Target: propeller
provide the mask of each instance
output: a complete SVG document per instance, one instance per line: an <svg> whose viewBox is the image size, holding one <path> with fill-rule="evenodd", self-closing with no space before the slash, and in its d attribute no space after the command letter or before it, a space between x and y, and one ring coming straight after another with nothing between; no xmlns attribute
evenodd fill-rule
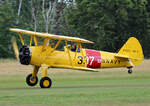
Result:
<svg viewBox="0 0 150 106"><path fill-rule="evenodd" d="M16 39L15 37L12 37L12 44L14 52L16 56L17 60L19 60L21 64L25 65L29 65L31 60L31 52L29 47L23 44L22 45L22 46L19 51L17 44Z"/></svg>
<svg viewBox="0 0 150 106"><path fill-rule="evenodd" d="M16 39L13 35L12 40L12 44L15 55L17 59L18 61L19 59L19 50L17 44Z"/></svg>

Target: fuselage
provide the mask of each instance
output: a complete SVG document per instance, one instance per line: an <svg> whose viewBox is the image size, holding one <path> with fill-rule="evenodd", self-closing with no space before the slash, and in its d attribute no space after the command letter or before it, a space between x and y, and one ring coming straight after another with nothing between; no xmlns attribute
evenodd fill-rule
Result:
<svg viewBox="0 0 150 106"><path fill-rule="evenodd" d="M40 46L32 46L30 47L31 53L31 60L30 64L40 66L43 64L45 64L49 66L50 67L59 67L68 68L79 67L94 68L105 68L122 67L128 67L127 65L128 61L127 59L123 59L115 57L116 53L112 53L108 52L100 51L89 49L80 49L80 50L76 52L77 51L72 51L68 48L64 47L64 50L55 50L49 46L44 46L46 47Z"/></svg>

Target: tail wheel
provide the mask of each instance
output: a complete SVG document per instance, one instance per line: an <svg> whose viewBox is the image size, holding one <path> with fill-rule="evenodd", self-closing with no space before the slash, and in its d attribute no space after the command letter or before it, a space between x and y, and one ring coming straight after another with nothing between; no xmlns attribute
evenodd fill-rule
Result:
<svg viewBox="0 0 150 106"><path fill-rule="evenodd" d="M43 88L50 88L52 84L52 82L50 78L48 77L43 77L40 81L40 87Z"/></svg>
<svg viewBox="0 0 150 106"><path fill-rule="evenodd" d="M35 86L38 82L38 77L37 76L35 77L32 76L32 74L29 74L26 78L26 83L30 86Z"/></svg>

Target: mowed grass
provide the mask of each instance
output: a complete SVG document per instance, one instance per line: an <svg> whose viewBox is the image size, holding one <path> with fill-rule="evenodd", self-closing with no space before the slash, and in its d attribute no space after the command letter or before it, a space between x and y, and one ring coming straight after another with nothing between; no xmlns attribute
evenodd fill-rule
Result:
<svg viewBox="0 0 150 106"><path fill-rule="evenodd" d="M52 79L53 83L52 88L48 89L42 89L39 87L39 83L34 87L29 87L25 82L26 76L32 72L32 66L25 66L21 65L17 62L12 60L10 62L3 60L0 64L0 105L6 106L9 105L30 105L43 106L50 105L55 106L59 105L64 106L80 106L78 105L85 106L97 106L101 105L108 106L112 105L113 106L133 106L131 105L138 106L149 106L150 104L150 61L146 59L143 64L135 68L133 74L129 75L126 68L114 69L100 69L99 72L89 72L72 70L62 69L48 69L48 76ZM38 76L40 81L41 75L41 71Z"/></svg>

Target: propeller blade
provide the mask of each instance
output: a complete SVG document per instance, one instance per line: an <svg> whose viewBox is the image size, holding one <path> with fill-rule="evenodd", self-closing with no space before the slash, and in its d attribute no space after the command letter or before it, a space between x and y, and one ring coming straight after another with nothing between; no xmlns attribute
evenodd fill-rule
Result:
<svg viewBox="0 0 150 106"><path fill-rule="evenodd" d="M19 60L19 52L17 44L16 39L15 37L12 37L12 44L14 52L16 56L17 60Z"/></svg>

